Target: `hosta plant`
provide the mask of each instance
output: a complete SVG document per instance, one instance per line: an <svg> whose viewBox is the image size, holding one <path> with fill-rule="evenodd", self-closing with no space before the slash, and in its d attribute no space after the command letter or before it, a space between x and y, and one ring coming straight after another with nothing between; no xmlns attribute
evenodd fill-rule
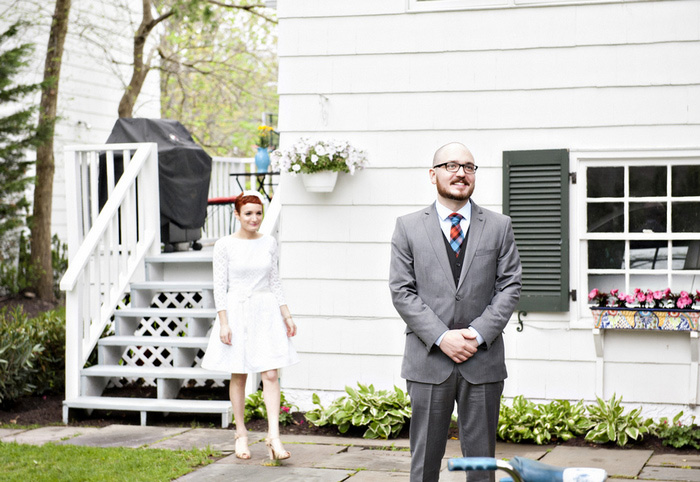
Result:
<svg viewBox="0 0 700 482"><path fill-rule="evenodd" d="M245 401L245 411L244 422L248 422L253 419L267 419L267 410L264 402L264 398L262 390L258 390L258 391L249 395ZM282 425L287 425L294 422L292 412L299 409L298 407L286 401L284 393L280 393L280 413L279 420Z"/></svg>
<svg viewBox="0 0 700 482"><path fill-rule="evenodd" d="M650 419L644 420L641 415L641 407L625 413L621 404L622 396L617 400L614 393L612 399L606 402L597 396L597 404L587 406L589 417L593 425L586 435L586 440L597 443L616 442L619 446L623 446L631 439L636 440L649 432L649 428L654 422Z"/></svg>
<svg viewBox="0 0 700 482"><path fill-rule="evenodd" d="M498 436L505 441L519 442L532 441L539 445L555 441L566 441L576 436L584 434L591 424L585 415L585 409L581 401L574 404L566 400L555 400L547 404L536 404L527 400L522 396L516 396L509 408L505 403L501 403L498 430Z"/></svg>
<svg viewBox="0 0 700 482"><path fill-rule="evenodd" d="M315 426L336 425L340 433L346 433L351 426L360 427L367 427L362 437L373 439L379 438L386 439L397 436L411 415L410 401L406 393L395 386L393 392L386 390L376 390L372 385L366 386L358 383L358 390L346 386L345 390L347 394L336 399L327 408L323 407L318 396L314 394L312 400L318 407L306 412L306 420Z"/></svg>

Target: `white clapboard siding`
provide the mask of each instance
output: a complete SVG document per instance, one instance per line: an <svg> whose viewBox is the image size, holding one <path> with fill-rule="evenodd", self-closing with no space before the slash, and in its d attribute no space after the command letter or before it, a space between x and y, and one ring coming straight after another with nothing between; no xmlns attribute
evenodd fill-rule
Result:
<svg viewBox="0 0 700 482"><path fill-rule="evenodd" d="M283 373L284 392L338 391L358 381L388 388L399 379L404 326L392 307L388 289L390 241L396 217L416 210L435 200L427 172L436 147L457 139L469 145L479 166L473 200L494 212L502 209L502 151L532 149L660 149L672 153L675 148L696 147L700 136L700 62L700 2L680 0L660 1L557 4L547 1L493 8L439 10L445 1L415 3L402 0L342 2L279 2L279 76L281 145L289 146L300 137L345 139L370 153L370 168L354 176L341 175L332 194L307 194L299 178L286 177L280 235L282 249L281 272L289 304L301 329L297 339L302 362ZM578 307L569 313L526 315L526 329L517 333L515 320L505 329L509 375L504 393L510 397L520 394L537 399L594 399L599 373L587 309ZM606 337L604 392L611 395L619 384L626 401L642 404L647 411L665 404L677 410L692 398L688 386L691 354L686 335L659 338L645 335ZM632 373L636 364L644 367L652 377ZM376 337L393 347L374 346ZM572 266L572 280L577 280L577 266ZM579 293L579 302L585 304L585 293Z"/></svg>

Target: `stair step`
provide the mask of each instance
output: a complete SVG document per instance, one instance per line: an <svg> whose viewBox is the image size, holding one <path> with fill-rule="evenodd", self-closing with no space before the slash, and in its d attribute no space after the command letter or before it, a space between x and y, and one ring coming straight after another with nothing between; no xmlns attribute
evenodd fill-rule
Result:
<svg viewBox="0 0 700 482"><path fill-rule="evenodd" d="M208 337L150 336L111 336L99 339L98 344L102 346L143 346L166 347L195 348L206 348L208 341Z"/></svg>
<svg viewBox="0 0 700 482"><path fill-rule="evenodd" d="M206 413L217 413L222 415L222 428L226 428L231 420L231 405L230 401L210 400L159 399L153 399L118 397L106 397L84 396L69 400L63 401L64 423L68 423L68 408L79 409L141 411L141 425L146 425L146 412Z"/></svg>
<svg viewBox="0 0 700 482"><path fill-rule="evenodd" d="M142 378L171 379L179 379L183 380L198 379L202 379L221 380L230 378L230 373L206 370L200 367L144 366L110 365L95 365L81 370L81 375L93 377Z"/></svg>
<svg viewBox="0 0 700 482"><path fill-rule="evenodd" d="M144 259L146 263L154 264L159 263L211 263L213 258L213 249L204 249L200 251L190 251L180 252L164 253L154 256L148 256Z"/></svg>
<svg viewBox="0 0 700 482"><path fill-rule="evenodd" d="M209 281L184 281L149 281L130 283L131 290L150 290L164 292L187 292L207 290L213 290L213 282Z"/></svg>
<svg viewBox="0 0 700 482"><path fill-rule="evenodd" d="M215 308L153 308L144 307L140 308L128 308L120 309L115 311L115 317L138 317L142 318L149 317L158 317L162 318L171 317L196 318L215 318L217 313Z"/></svg>

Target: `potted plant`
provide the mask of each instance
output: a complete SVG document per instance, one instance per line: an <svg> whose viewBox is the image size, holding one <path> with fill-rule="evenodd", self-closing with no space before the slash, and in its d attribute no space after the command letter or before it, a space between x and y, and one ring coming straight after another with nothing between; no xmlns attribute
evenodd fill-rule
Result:
<svg viewBox="0 0 700 482"><path fill-rule="evenodd" d="M628 295L615 288L608 293L594 289L589 293L588 298L593 304L590 308L593 315L595 328L663 330L682 331L697 331L700 314L700 290L693 294L684 290L675 294L668 287L664 290L644 290L637 288Z"/></svg>
<svg viewBox="0 0 700 482"><path fill-rule="evenodd" d="M353 175L356 171L364 168L368 162L366 153L350 145L347 141L327 140L311 141L307 138L302 138L292 146L283 150L275 150L272 154L273 167L282 172L288 172L293 175L301 174L306 190L310 192L331 192L335 185L338 173L343 172Z"/></svg>
<svg viewBox="0 0 700 482"><path fill-rule="evenodd" d="M256 168L258 173L263 173L268 171L270 164L269 148L271 147L271 138L273 131L272 127L265 125L258 126L257 151L255 157Z"/></svg>

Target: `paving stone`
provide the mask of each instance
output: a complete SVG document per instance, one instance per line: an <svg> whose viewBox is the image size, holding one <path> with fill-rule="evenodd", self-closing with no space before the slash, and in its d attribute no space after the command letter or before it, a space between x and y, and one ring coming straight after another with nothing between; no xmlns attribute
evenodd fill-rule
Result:
<svg viewBox="0 0 700 482"><path fill-rule="evenodd" d="M671 467L653 467L646 466L641 472L639 476L640 479L650 479L672 481L700 482L700 469L687 469Z"/></svg>
<svg viewBox="0 0 700 482"><path fill-rule="evenodd" d="M158 442L149 446L149 448L153 448L177 450L188 450L192 448L198 448L203 449L208 446L213 450L224 452L235 452L235 431L217 429L199 428L190 430L176 435L171 438ZM249 444L259 441L264 435L259 433L249 432L248 436Z"/></svg>
<svg viewBox="0 0 700 482"><path fill-rule="evenodd" d="M409 482L411 474L403 472L368 471L360 471L346 482L382 482L386 481L405 482ZM441 482L443 481L441 476Z"/></svg>
<svg viewBox="0 0 700 482"><path fill-rule="evenodd" d="M135 448L153 444L164 439L189 430L189 428L180 428L130 425L112 425L98 429L94 432L85 434L60 443L65 444L84 446L115 447L118 446Z"/></svg>
<svg viewBox="0 0 700 482"><path fill-rule="evenodd" d="M609 476L636 477L654 452L650 450L610 450L594 448L557 446L540 460L548 464L561 467L587 467L602 468L606 470Z"/></svg>
<svg viewBox="0 0 700 482"><path fill-rule="evenodd" d="M308 443L326 445L336 445L377 448L381 447L392 448L409 448L409 439L391 439L387 440L344 437L304 435L298 435L288 434L282 436L283 443L289 442Z"/></svg>
<svg viewBox="0 0 700 482"><path fill-rule="evenodd" d="M496 447L496 458L498 459L509 460L516 456L522 457L535 460L539 460L545 456L548 452L552 451L555 447L554 445L545 445L523 444L497 442Z"/></svg>
<svg viewBox="0 0 700 482"><path fill-rule="evenodd" d="M9 441L4 439L4 438L27 430L23 429L0 429L0 441Z"/></svg>
<svg viewBox="0 0 700 482"><path fill-rule="evenodd" d="M39 428L20 432L3 438L2 442L16 442L21 444L38 445L44 445L45 443L52 442L60 443L67 439L71 439L77 436L95 433L101 429L90 427L51 426L50 426Z"/></svg>
<svg viewBox="0 0 700 482"><path fill-rule="evenodd" d="M410 453L403 451L394 451L372 450L355 447L349 447L346 452L342 452L327 458L315 464L316 467L345 469L352 470L384 471L389 472L410 472Z"/></svg>
<svg viewBox="0 0 700 482"><path fill-rule="evenodd" d="M352 471L325 469L274 467L252 466L243 466L215 463L176 479L183 482L200 481L217 481L225 480L229 482L297 482L301 481L308 482L341 482L346 480L356 472Z"/></svg>
<svg viewBox="0 0 700 482"><path fill-rule="evenodd" d="M344 446L306 444L298 444L290 443L284 439L283 440L286 449L292 453L292 457L288 459L279 461L280 465L286 467L313 467L318 463L324 461L328 458L340 452L346 451L348 448ZM270 464L269 453L265 445L263 440L253 444L248 444L252 454L250 459L239 459L233 454L218 461L216 463L227 464L235 464L242 465L261 466Z"/></svg>
<svg viewBox="0 0 700 482"><path fill-rule="evenodd" d="M683 468L700 468L700 453L698 454L686 454L682 455L674 454L661 454L652 456L646 466L669 466Z"/></svg>

